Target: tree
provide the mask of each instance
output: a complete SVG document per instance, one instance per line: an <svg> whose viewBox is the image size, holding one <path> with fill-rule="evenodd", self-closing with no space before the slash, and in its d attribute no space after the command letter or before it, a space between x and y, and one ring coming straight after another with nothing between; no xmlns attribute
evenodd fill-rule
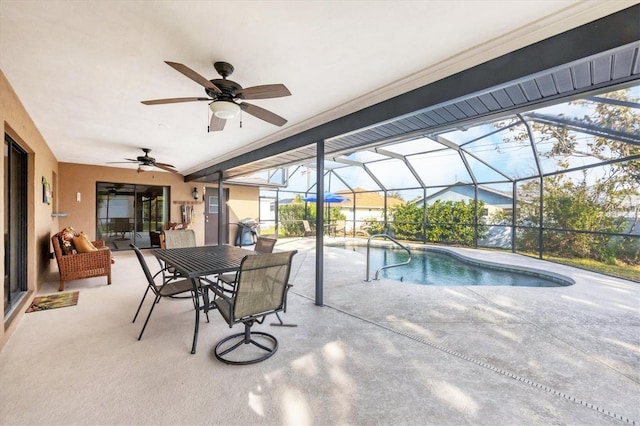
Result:
<svg viewBox="0 0 640 426"><path fill-rule="evenodd" d="M304 230L302 220L307 220L311 222L316 222L316 203L303 201L302 196L297 194L292 201L290 205L280 205L278 209L280 228L280 234L285 237L290 236L300 236L304 235ZM330 216L332 221L339 220L345 220L345 216L341 211L340 207L330 207Z"/></svg>
<svg viewBox="0 0 640 426"><path fill-rule="evenodd" d="M433 242L442 242L472 246L475 244L476 228L475 224L476 220L476 211L483 211L484 207L484 202L478 200L477 209L473 200L467 202L462 200L458 202L437 200L427 208L427 227L425 235L426 241ZM480 220L477 226L478 238L485 238L488 233L488 227Z"/></svg>
<svg viewBox="0 0 640 426"><path fill-rule="evenodd" d="M292 236L300 236L304 235L304 230L302 222L303 218L310 221L315 221L316 213L315 203L306 203L306 211L305 208L305 203L302 198L299 194L295 196L290 205L278 205L278 214L280 225L280 234L285 237Z"/></svg>
<svg viewBox="0 0 640 426"><path fill-rule="evenodd" d="M396 237L400 239L414 241L421 241L423 233L423 208L414 203L406 203L397 206L391 209L391 214L393 226L393 231Z"/></svg>
<svg viewBox="0 0 640 426"><path fill-rule="evenodd" d="M438 200L426 207L427 224L425 229L423 225L424 219L424 211L422 206L414 203L407 203L397 206L391 210L392 229L396 238L405 240L449 243L473 246L475 242L475 228L476 209L474 201L444 201ZM483 223L478 223L478 238L485 238L489 229ZM477 207L478 211L483 211L484 203L479 201Z"/></svg>
<svg viewBox="0 0 640 426"><path fill-rule="evenodd" d="M535 121L529 123L535 135L537 144L550 143L552 147L542 156L554 160L559 170L567 169L576 157L595 158L608 164L584 170L579 178L564 174L543 177L544 187L542 225L546 228L557 228L563 231L545 231L543 245L546 253L566 257L590 258L611 263L622 259L629 263L639 263L640 241L631 235L638 224L640 191L640 162L634 156L640 155L640 146L608 137L614 133L636 135L640 133L640 117L630 105L639 99L629 99L629 90L621 90L600 96L600 100L596 100L593 108L582 108L587 114L572 119L564 126ZM521 186L518 196L518 225L526 227L519 230L518 248L537 251L539 233L537 228L525 228L540 224L539 206L540 202L538 181L533 180ZM505 140L522 144L529 139L527 132L513 134ZM607 235L593 234L588 231L616 233L628 232L629 238L611 238ZM594 100L579 100L569 104L586 106ZM610 160L623 160L628 157L628 161L610 162ZM585 134L591 134L584 144ZM570 129L585 129L583 132Z"/></svg>

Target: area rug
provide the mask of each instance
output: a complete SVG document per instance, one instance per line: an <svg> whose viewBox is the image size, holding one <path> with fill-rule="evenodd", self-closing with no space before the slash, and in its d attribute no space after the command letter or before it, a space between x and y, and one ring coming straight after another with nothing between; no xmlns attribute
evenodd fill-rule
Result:
<svg viewBox="0 0 640 426"><path fill-rule="evenodd" d="M64 307L76 305L79 297L79 291L78 291L42 296L34 298L32 303L25 312L27 313Z"/></svg>

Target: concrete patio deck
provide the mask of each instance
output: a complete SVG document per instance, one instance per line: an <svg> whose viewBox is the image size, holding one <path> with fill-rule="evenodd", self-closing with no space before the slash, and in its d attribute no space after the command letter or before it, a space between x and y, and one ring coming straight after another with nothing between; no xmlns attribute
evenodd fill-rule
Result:
<svg viewBox="0 0 640 426"><path fill-rule="evenodd" d="M223 365L211 353L216 342L232 332L214 311L209 324L202 322L197 354L189 354L193 317L189 301L164 301L156 308L141 342L136 339L142 323L130 323L144 288L144 278L132 252L118 252L111 287L98 278L70 282L67 291L81 290L77 307L27 314L0 355L0 424L342 424L489 425L574 424L579 425L640 424L640 284L508 253L455 249L478 260L522 265L558 273L576 280L574 285L556 288L423 286L386 280L364 282L365 260L362 254L325 246L324 307L314 306L315 241L310 238L279 241L276 250L296 249L288 312L282 316L285 323L297 323L297 327L271 327L268 320L260 327L277 336L281 346L275 356L260 364L238 367ZM54 293L57 285L54 275L42 293Z"/></svg>

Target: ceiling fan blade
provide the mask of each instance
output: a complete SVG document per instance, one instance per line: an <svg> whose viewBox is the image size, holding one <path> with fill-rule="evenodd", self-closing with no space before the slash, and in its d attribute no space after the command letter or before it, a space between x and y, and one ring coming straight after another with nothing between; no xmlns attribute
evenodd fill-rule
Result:
<svg viewBox="0 0 640 426"><path fill-rule="evenodd" d="M219 94L222 93L220 89L204 77L188 67L182 64L173 62L165 61L165 63L172 67L187 77L206 88L210 89Z"/></svg>
<svg viewBox="0 0 640 426"><path fill-rule="evenodd" d="M270 111L252 104L242 102L239 104L242 110L258 118L268 122L277 126L282 126L287 123L287 120Z"/></svg>
<svg viewBox="0 0 640 426"><path fill-rule="evenodd" d="M211 98L199 97L187 97L183 98L172 98L152 100L145 101L141 101L142 104L149 105L165 104L174 103L186 102L199 101L211 101Z"/></svg>
<svg viewBox="0 0 640 426"><path fill-rule="evenodd" d="M179 173L179 172L161 163L155 163L153 166L163 170L175 173Z"/></svg>
<svg viewBox="0 0 640 426"><path fill-rule="evenodd" d="M138 162L135 160L128 160L130 161L113 162L108 162L105 164L129 164L133 162Z"/></svg>
<svg viewBox="0 0 640 426"><path fill-rule="evenodd" d="M155 162L154 165L159 166L161 166L169 168L175 168L175 166L171 165L171 164Z"/></svg>
<svg viewBox="0 0 640 426"><path fill-rule="evenodd" d="M208 132L220 131L224 129L227 120L217 117L214 113L211 118L209 127Z"/></svg>
<svg viewBox="0 0 640 426"><path fill-rule="evenodd" d="M290 96L291 94L285 85L281 84L271 84L269 85L263 85L250 87L238 90L234 93L238 96L243 99L266 99L279 97Z"/></svg>

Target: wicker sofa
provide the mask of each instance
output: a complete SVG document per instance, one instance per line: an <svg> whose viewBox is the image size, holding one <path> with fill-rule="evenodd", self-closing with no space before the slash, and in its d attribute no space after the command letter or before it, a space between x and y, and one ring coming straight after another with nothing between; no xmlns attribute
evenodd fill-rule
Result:
<svg viewBox="0 0 640 426"><path fill-rule="evenodd" d="M112 261L110 249L106 246L104 241L93 241L92 243L98 250L86 253L75 253L63 254L60 237L57 233L51 237L55 255L59 269L60 277L59 291L64 291L64 286L66 281L93 277L106 276L108 285L111 285L111 269Z"/></svg>

